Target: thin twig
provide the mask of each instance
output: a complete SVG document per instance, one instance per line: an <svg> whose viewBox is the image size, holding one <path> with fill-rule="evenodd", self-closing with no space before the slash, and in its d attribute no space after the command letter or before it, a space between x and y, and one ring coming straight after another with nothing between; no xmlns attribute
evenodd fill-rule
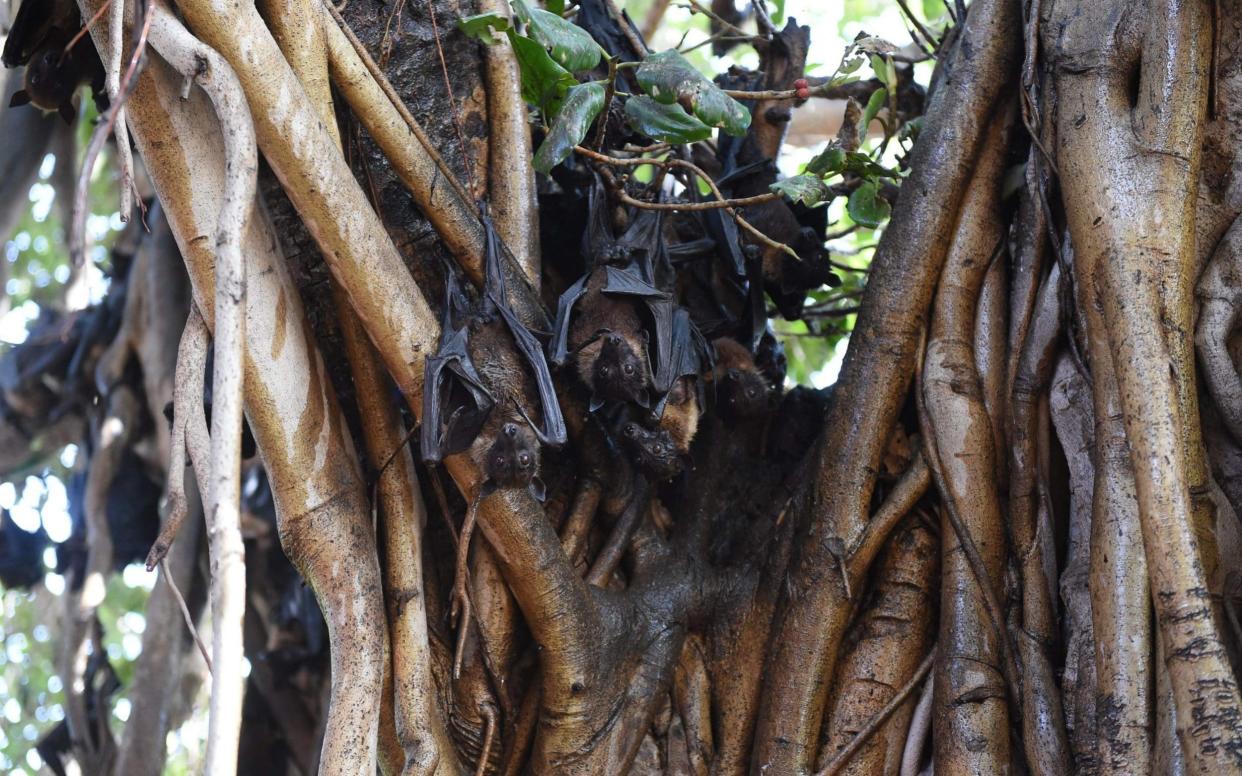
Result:
<svg viewBox="0 0 1242 776"><path fill-rule="evenodd" d="M468 207L474 208L472 197L440 154L436 146L411 114L387 78L371 57L364 46L330 0L323 0L323 4L348 40L366 69L397 111L407 126L433 161L450 185Z"/></svg>
<svg viewBox="0 0 1242 776"><path fill-rule="evenodd" d="M460 147L465 168L468 189L472 191L476 190L472 170L472 159L465 141L458 111L457 102L453 91L441 42L438 24L434 6L434 0L427 0L434 40L443 76L447 94L450 102L450 115Z"/></svg>
<svg viewBox="0 0 1242 776"><path fill-rule="evenodd" d="M125 75L117 94L105 116L105 120L98 125L91 136L75 190L69 241L71 263L75 267L82 267L85 261L85 227L87 203L91 174L105 143L115 124L118 115L125 100L135 84L150 30L154 0L147 0L143 23Z"/></svg>
<svg viewBox="0 0 1242 776"><path fill-rule="evenodd" d="M896 0L904 14L930 47L930 50L923 49L930 56L934 56L933 52L937 49L938 45L933 36L923 23L914 15L908 5L907 0ZM922 48L923 46L916 36L911 35L912 39Z"/></svg>
<svg viewBox="0 0 1242 776"><path fill-rule="evenodd" d="M702 14L718 22L724 29L732 31L736 34L750 38L757 37L746 32L709 9L705 7L695 0L688 0L688 7L692 14L695 12Z"/></svg>
<svg viewBox="0 0 1242 776"><path fill-rule="evenodd" d="M754 205L778 200L783 196L775 192L745 198L729 199L724 197L714 180L699 167L690 162L676 158L662 159L622 159L601 154L577 145L575 151L598 162L616 166L636 166L651 165L664 168L677 167L691 171L706 183L716 197L715 201L682 203L658 203L647 202L630 196L621 185L617 187L619 198L628 205L644 209L676 211L695 211L717 209L724 209L740 227L752 235L758 241L767 246L783 252L801 261L801 258L792 248L765 235L736 212L735 207Z"/></svg>
<svg viewBox="0 0 1242 776"><path fill-rule="evenodd" d="M61 57L62 63L76 45L89 31L92 26L96 23L106 10L110 7L112 0L105 0L100 7L84 25L75 34L64 47Z"/></svg>
<svg viewBox="0 0 1242 776"><path fill-rule="evenodd" d="M911 678L883 708L875 714L855 736L817 776L833 776L841 770L862 747L887 721L892 714L902 706L931 670L936 654L936 647L932 648Z"/></svg>
<svg viewBox="0 0 1242 776"><path fill-rule="evenodd" d="M183 618L188 630L196 644L207 666L209 673L214 675L214 668L208 651L197 630L192 617L182 593L177 585L168 565L167 557L160 559L158 564L162 574L180 608Z"/></svg>
<svg viewBox="0 0 1242 776"><path fill-rule="evenodd" d="M597 124L597 130L593 144L597 150L603 150L610 107L615 94L615 87L617 72L617 57L608 57L608 73L603 104Z"/></svg>

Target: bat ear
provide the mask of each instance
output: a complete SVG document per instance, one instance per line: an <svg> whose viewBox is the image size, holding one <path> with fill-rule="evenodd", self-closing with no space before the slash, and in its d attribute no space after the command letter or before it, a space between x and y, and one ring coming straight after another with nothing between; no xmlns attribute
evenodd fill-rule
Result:
<svg viewBox="0 0 1242 776"><path fill-rule="evenodd" d="M70 103L66 102L59 106L58 112L67 125L72 125L77 117L77 113L73 106Z"/></svg>
<svg viewBox="0 0 1242 776"><path fill-rule="evenodd" d="M591 397L589 405L589 412L595 412L601 408L604 404L604 400L597 395L593 394Z"/></svg>
<svg viewBox="0 0 1242 776"><path fill-rule="evenodd" d="M542 503L546 500L546 488L544 482L537 476L533 476L528 486L529 493L539 502Z"/></svg>
<svg viewBox="0 0 1242 776"><path fill-rule="evenodd" d="M25 105L31 102L30 96L26 90L22 89L15 92L11 97L9 105L10 108Z"/></svg>
<svg viewBox="0 0 1242 776"><path fill-rule="evenodd" d="M635 400L643 409L650 409L650 398L649 391L645 388L640 391Z"/></svg>

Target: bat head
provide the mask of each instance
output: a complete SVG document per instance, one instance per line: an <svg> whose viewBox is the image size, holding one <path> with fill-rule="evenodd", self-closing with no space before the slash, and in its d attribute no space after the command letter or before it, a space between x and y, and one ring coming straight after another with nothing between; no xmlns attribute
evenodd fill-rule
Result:
<svg viewBox="0 0 1242 776"><path fill-rule="evenodd" d="M649 404L647 368L639 350L622 335L614 332L605 335L593 366L593 386L595 394L602 399L635 403L646 408Z"/></svg>
<svg viewBox="0 0 1242 776"><path fill-rule="evenodd" d="M657 482L672 478L684 468L685 458L678 450L670 434L662 429L648 429L636 422L628 422L623 426L621 435L623 444L632 457L638 469Z"/></svg>
<svg viewBox="0 0 1242 776"><path fill-rule="evenodd" d="M539 442L533 431L524 424L510 421L503 424L487 452L484 465L486 477L500 488L524 488L531 484L539 469Z"/></svg>
<svg viewBox="0 0 1242 776"><path fill-rule="evenodd" d="M719 381L716 389L718 411L723 418L730 421L757 417L767 412L770 403L771 391L765 379L756 371L730 368Z"/></svg>
<svg viewBox="0 0 1242 776"><path fill-rule="evenodd" d="M59 111L63 105L69 102L79 83L76 64L72 57L64 57L59 46L51 46L38 51L27 66L25 77L25 91L31 104L45 111Z"/></svg>

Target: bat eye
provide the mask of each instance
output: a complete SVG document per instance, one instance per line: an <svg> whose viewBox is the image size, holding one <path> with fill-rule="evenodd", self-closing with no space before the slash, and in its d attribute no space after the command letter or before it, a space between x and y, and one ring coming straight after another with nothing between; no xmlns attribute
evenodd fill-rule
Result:
<svg viewBox="0 0 1242 776"><path fill-rule="evenodd" d="M524 469L529 467L531 463L531 458L529 454L525 453L521 453L518 458L519 465Z"/></svg>
<svg viewBox="0 0 1242 776"><path fill-rule="evenodd" d="M611 367L605 365L600 367L600 371L601 375L606 377L611 374Z"/></svg>
<svg viewBox="0 0 1242 776"><path fill-rule="evenodd" d="M746 390L746 394L747 398L752 399L756 399L758 396L758 391L753 387L751 387Z"/></svg>
<svg viewBox="0 0 1242 776"><path fill-rule="evenodd" d="M627 363L623 367L623 371L626 376L631 376L634 372L634 368L632 364Z"/></svg>
<svg viewBox="0 0 1242 776"><path fill-rule="evenodd" d="M509 423L504 425L503 430L504 435L510 438L516 437L518 430L515 424Z"/></svg>
<svg viewBox="0 0 1242 776"><path fill-rule="evenodd" d="M624 434L630 438L636 438L639 433L639 427L634 423L628 423L624 429Z"/></svg>

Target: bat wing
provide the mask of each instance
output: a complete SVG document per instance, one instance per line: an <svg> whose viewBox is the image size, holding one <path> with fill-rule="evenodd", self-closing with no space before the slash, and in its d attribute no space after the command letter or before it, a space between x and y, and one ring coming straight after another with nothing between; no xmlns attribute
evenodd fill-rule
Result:
<svg viewBox="0 0 1242 776"><path fill-rule="evenodd" d="M651 315L650 328L650 339L654 352L649 354L649 360L652 364L653 385L658 393L666 391L668 387L661 387L662 375L671 353L671 328L668 324L672 311L676 306L669 294L661 291L643 279L635 264L625 268L605 267L606 277L602 292L610 295L634 297L638 300L645 302Z"/></svg>
<svg viewBox="0 0 1242 776"><path fill-rule="evenodd" d="M519 352L530 367L536 380L543 417L543 428L530 424L542 444L557 446L563 445L567 438L566 427L544 352L543 348L535 337L517 318L507 306L501 305L498 309L512 336ZM519 407L520 412L525 410Z"/></svg>
<svg viewBox="0 0 1242 776"><path fill-rule="evenodd" d="M565 425L543 348L535 337L510 308L507 299L501 263L503 259L502 244L491 220L484 214L483 221L486 237L485 260L485 301L499 314L509 330L519 353L530 366L537 383L544 423L542 427L531 423L531 428L542 443L557 446L563 444L567 438ZM519 411L525 415L525 408L518 406Z"/></svg>
<svg viewBox="0 0 1242 776"><path fill-rule="evenodd" d="M613 252L617 245L609 220L607 195L600 177L595 175L593 183L588 193L588 221L582 237L581 252L589 260L588 271L603 257L607 257Z"/></svg>
<svg viewBox="0 0 1242 776"><path fill-rule="evenodd" d="M476 437L494 405L494 400L480 379L466 351L466 329L453 331L442 339L441 348L437 355L427 359L424 378L423 413L420 434L420 451L424 461L434 462L465 449Z"/></svg>
<svg viewBox="0 0 1242 776"><path fill-rule="evenodd" d="M587 286L589 275L585 275L567 289L561 296L558 301L556 318L553 335L549 345L552 363L557 366L562 366L569 358L569 330L574 306L587 292Z"/></svg>
<svg viewBox="0 0 1242 776"><path fill-rule="evenodd" d="M721 209L713 209L704 212L703 221L708 234L715 243L718 254L732 270L734 275L739 278L746 276L746 266L737 225L731 217Z"/></svg>
<svg viewBox="0 0 1242 776"><path fill-rule="evenodd" d="M700 375L712 359L710 347L691 319L688 312L669 300L669 308L662 309L659 314L668 330L668 359L659 365L659 372L656 377L656 390L662 395L653 412L656 417L660 417L668 398L668 392L679 377Z"/></svg>
<svg viewBox="0 0 1242 776"><path fill-rule="evenodd" d="M462 291L451 268L446 275L446 299L440 344L436 355L426 360L424 378L422 423L420 433L420 452L423 460L433 462L464 449L474 440L494 405L494 399L478 375L468 352L468 329L466 321L469 311L469 301Z"/></svg>
<svg viewBox="0 0 1242 776"><path fill-rule="evenodd" d="M56 15L53 3L28 0L22 3L10 28L0 59L5 67L12 68L28 63L37 49L39 49L52 30Z"/></svg>
<svg viewBox="0 0 1242 776"><path fill-rule="evenodd" d="M634 216L628 228L617 243L630 253L641 277L650 284L657 285L657 270L661 278L672 277L668 251L662 235L663 223L663 212L656 210L640 210Z"/></svg>

